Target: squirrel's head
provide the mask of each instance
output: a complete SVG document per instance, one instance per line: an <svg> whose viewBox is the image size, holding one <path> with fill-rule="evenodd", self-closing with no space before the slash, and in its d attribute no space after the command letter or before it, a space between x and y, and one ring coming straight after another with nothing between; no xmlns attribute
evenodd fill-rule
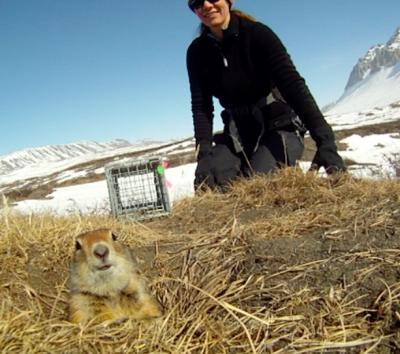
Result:
<svg viewBox="0 0 400 354"><path fill-rule="evenodd" d="M75 240L74 262L80 264L86 264L91 271L97 271L101 272L106 271L116 266L120 257L125 255L125 251L124 247L117 239L116 235L109 229L100 229L83 233L77 236Z"/></svg>

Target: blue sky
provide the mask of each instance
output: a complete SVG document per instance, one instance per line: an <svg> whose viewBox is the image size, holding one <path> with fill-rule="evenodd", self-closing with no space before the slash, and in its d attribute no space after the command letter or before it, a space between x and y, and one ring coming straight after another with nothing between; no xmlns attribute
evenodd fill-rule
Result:
<svg viewBox="0 0 400 354"><path fill-rule="evenodd" d="M24 148L55 144L63 144L86 140L107 141L118 138L134 141L145 139L167 139L188 137L193 134L188 81L185 63L186 49L197 33L198 20L188 9L185 0L0 0L0 115L1 123L0 156ZM352 68L372 45L386 42L400 24L400 0L394 0L252 0L236 0L236 7L246 11L271 27L281 38L320 106L335 100L341 95ZM218 129L220 119L217 114L216 119Z"/></svg>

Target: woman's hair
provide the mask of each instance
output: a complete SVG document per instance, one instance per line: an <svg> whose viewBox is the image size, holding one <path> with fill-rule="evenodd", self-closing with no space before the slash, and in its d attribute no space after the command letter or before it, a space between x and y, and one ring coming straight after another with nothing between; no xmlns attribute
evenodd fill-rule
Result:
<svg viewBox="0 0 400 354"><path fill-rule="evenodd" d="M237 15L239 17L255 22L257 21L254 17L243 11L237 9L233 9L232 11L231 9L231 13Z"/></svg>
<svg viewBox="0 0 400 354"><path fill-rule="evenodd" d="M236 9L232 9L230 12L235 15L242 18L246 19L250 21L256 22L257 21L254 17L243 11ZM209 28L203 24L201 24L199 30L200 34L203 34Z"/></svg>

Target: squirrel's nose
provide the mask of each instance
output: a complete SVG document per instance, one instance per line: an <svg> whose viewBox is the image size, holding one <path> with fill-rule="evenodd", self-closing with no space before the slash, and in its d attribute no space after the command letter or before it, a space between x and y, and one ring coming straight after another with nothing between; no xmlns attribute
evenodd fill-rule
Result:
<svg viewBox="0 0 400 354"><path fill-rule="evenodd" d="M98 245L96 245L93 251L94 255L98 258L100 259L104 259L108 256L109 252L109 248L104 245L100 244Z"/></svg>

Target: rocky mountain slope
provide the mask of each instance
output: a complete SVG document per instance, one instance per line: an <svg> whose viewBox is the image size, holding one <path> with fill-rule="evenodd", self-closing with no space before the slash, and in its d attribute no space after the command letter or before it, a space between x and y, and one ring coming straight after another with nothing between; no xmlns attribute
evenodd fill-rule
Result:
<svg viewBox="0 0 400 354"><path fill-rule="evenodd" d="M363 58L360 59L353 69L346 85L345 90L349 89L356 84L365 79L368 75L372 75L383 68L389 68L394 66L400 62L400 26L385 45L380 44L370 48Z"/></svg>
<svg viewBox="0 0 400 354"><path fill-rule="evenodd" d="M350 75L343 94L336 103L330 106L327 110L327 114L341 114L387 106L400 100L400 26L385 45L380 44L372 47L368 50L364 57L360 58L354 67Z"/></svg>

